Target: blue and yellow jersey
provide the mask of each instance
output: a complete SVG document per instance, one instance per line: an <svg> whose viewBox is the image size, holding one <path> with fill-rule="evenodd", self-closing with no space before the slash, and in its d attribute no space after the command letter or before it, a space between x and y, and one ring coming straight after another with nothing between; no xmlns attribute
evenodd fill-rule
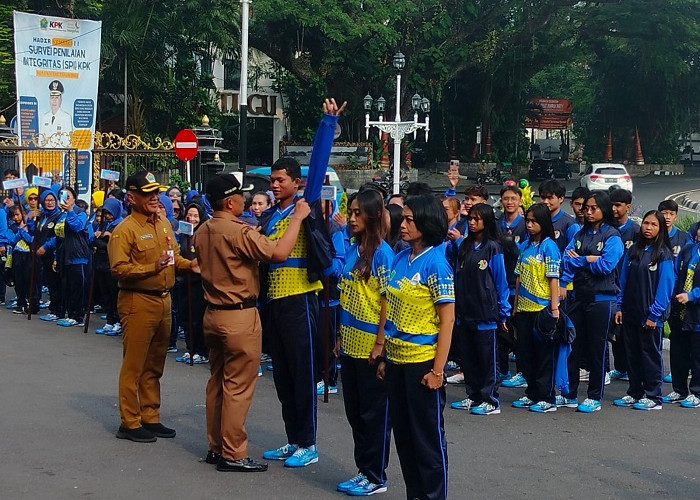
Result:
<svg viewBox="0 0 700 500"><path fill-rule="evenodd" d="M453 272L444 254L443 246L429 247L410 261L411 248L404 250L395 256L387 289L387 317L385 329L386 341L386 353L389 360L396 364L420 363L434 359L440 323L435 304L454 303L455 299Z"/></svg>
<svg viewBox="0 0 700 500"><path fill-rule="evenodd" d="M268 283L268 300L272 300L311 292L317 292L323 289L321 280L312 283L308 282L307 267L308 241L305 229L302 224L296 242L287 260L280 263L273 263L269 264ZM290 218L293 212L294 203L283 210L277 209L270 218L266 231L268 238L277 242L284 234L289 224Z"/></svg>
<svg viewBox="0 0 700 500"><path fill-rule="evenodd" d="M383 240L381 244L374 254L372 260L372 272L368 279L364 279L356 268L359 258L359 249L357 244L352 245L348 250L344 267L338 285L340 292L340 301L341 311L339 333L341 337L341 349L342 353L351 357L364 359L368 358L376 340L380 316L381 298L385 295L394 254L390 246Z"/></svg>
<svg viewBox="0 0 700 500"><path fill-rule="evenodd" d="M537 243L529 240L522 249L518 262L515 269L515 273L520 279L520 287L517 308L517 312L538 312L551 304L550 278L559 278L560 272L560 254L557 244L549 238L545 238L542 242Z"/></svg>

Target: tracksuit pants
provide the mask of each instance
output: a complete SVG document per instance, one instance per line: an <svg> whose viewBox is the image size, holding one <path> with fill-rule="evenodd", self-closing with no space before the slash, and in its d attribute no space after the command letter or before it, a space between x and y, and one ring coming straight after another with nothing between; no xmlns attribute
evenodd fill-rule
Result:
<svg viewBox="0 0 700 500"><path fill-rule="evenodd" d="M668 320L671 328L670 339L670 360L673 390L678 393L684 398L688 396L689 392L700 397L700 331L695 331L683 330L681 319L673 316ZM688 370L692 371L690 383L688 385Z"/></svg>
<svg viewBox="0 0 700 500"><path fill-rule="evenodd" d="M386 375L389 398L389 413L394 434L394 439L406 488L407 499L436 500L447 500L448 469L447 445L444 426L445 387L433 390L422 385L422 378L429 372L433 365L433 360L424 362L399 365L387 362Z"/></svg>
<svg viewBox="0 0 700 500"><path fill-rule="evenodd" d="M515 317L518 335L518 357L523 376L528 383L524 394L534 402L544 401L551 404L555 404L554 379L554 367L556 342L545 342L533 332L535 322L538 312L518 312Z"/></svg>
<svg viewBox="0 0 700 500"><path fill-rule="evenodd" d="M629 387L627 394L636 399L647 398L661 405L662 401L662 389L663 371L662 348L663 328L645 329L640 325L645 319L628 318L623 317L623 336L628 362Z"/></svg>
<svg viewBox="0 0 700 500"><path fill-rule="evenodd" d="M369 364L367 359L360 359L342 355L341 362L342 389L346 416L351 427L354 444L354 458L358 471L362 473L374 484L385 484L387 480L385 470L388 464L390 447L391 428L389 419L387 383L376 378L377 366Z"/></svg>
<svg viewBox="0 0 700 500"><path fill-rule="evenodd" d="M339 305L331 305L330 307L320 306L319 311L319 320L317 330L317 335L316 348L317 358L316 362L317 370L316 380L320 381L324 380L325 363L324 352L328 360L328 384L331 388L337 386L337 377L338 379L336 359L333 352L336 342L336 338L339 315ZM327 335L328 341L327 345L328 349L325 349L326 345L325 339L326 327L326 316L327 312L329 316L329 325Z"/></svg>
<svg viewBox="0 0 700 500"><path fill-rule="evenodd" d="M39 260L42 270L42 277L41 282L48 288L50 304L49 305L49 312L55 315L60 319L64 317L65 311L61 290L61 279L59 273L53 270L53 255L48 258L42 258Z"/></svg>
<svg viewBox="0 0 700 500"><path fill-rule="evenodd" d="M457 339L461 346L461 357L463 361L461 366L465 379L465 386L468 397L477 404L486 402L496 407L500 407L497 379L497 335L495 329L483 330L469 329L459 325Z"/></svg>
<svg viewBox="0 0 700 500"><path fill-rule="evenodd" d="M308 447L316 444L317 413L315 342L318 318L318 296L312 292L272 300L267 305L269 317L265 327L269 328L274 367L273 376L278 398L282 406L282 415L285 426L288 442L302 447Z"/></svg>
<svg viewBox="0 0 700 500"><path fill-rule="evenodd" d="M83 323L85 315L86 299L87 299L90 275L90 268L89 264L65 264L62 269L62 286L63 296L66 307L67 317Z"/></svg>
<svg viewBox="0 0 700 500"><path fill-rule="evenodd" d="M569 387L571 391L563 396L569 399L574 399L578 397L580 358L584 354L590 371L587 398L598 401L602 399L604 392L605 368L605 358L608 346L608 335L611 323L616 306L613 301L602 301L596 302L575 297L567 303L567 312L569 317L576 329L576 338L572 344L572 351L568 359Z"/></svg>
<svg viewBox="0 0 700 500"><path fill-rule="evenodd" d="M17 308L25 308L29 307L29 302L30 289L33 285L33 290L31 290L32 299L31 310L32 314L39 313L40 289L38 285L40 275L38 269L34 269L34 284L30 283L32 276L32 254L28 252L22 252L15 250L13 253L13 266L15 277L15 289L17 297Z"/></svg>

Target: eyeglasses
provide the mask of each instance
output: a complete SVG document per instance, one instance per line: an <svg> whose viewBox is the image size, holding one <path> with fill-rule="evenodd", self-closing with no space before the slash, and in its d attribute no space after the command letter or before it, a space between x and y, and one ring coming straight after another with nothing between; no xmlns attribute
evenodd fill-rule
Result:
<svg viewBox="0 0 700 500"><path fill-rule="evenodd" d="M483 219L479 218L481 217L473 216L468 216L467 219L468 222L472 222L472 221L476 222Z"/></svg>
<svg viewBox="0 0 700 500"><path fill-rule="evenodd" d="M600 208L596 205L587 205L583 207L583 210L587 212L594 212Z"/></svg>
<svg viewBox="0 0 700 500"><path fill-rule="evenodd" d="M31 196L27 199L30 201L34 201L38 200L38 197Z"/></svg>

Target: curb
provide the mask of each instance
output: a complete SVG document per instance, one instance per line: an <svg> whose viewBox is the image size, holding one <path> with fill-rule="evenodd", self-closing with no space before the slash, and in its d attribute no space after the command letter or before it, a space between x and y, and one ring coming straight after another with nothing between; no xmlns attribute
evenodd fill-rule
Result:
<svg viewBox="0 0 700 500"><path fill-rule="evenodd" d="M666 197L666 199L671 199L675 201L682 207L690 211L700 212L700 189L696 189L673 194ZM698 199L697 201L688 195L694 194L698 195L692 197Z"/></svg>
<svg viewBox="0 0 700 500"><path fill-rule="evenodd" d="M681 172L673 172L666 170L657 170L650 172L654 175L658 176L683 175L683 173Z"/></svg>

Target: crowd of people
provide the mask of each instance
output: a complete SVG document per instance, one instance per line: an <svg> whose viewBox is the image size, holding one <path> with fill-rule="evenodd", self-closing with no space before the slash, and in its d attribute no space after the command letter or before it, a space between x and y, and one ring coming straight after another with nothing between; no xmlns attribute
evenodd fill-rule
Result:
<svg viewBox="0 0 700 500"><path fill-rule="evenodd" d="M304 467L319 461L316 439L317 394L338 392L338 371L346 415L352 431L357 474L336 488L354 497L386 492L390 437L393 433L408 498L446 498L448 462L444 420L445 383L464 384L465 397L448 406L480 416L501 413L500 386L525 389L512 406L543 414L571 407L584 414L600 411L608 381L629 380L627 395L611 402L615 406L654 411L674 402L685 408L700 408L700 280L694 272L700 259L700 223L685 233L674 226L679 206L667 199L641 217L641 225L630 218L632 194L620 188L605 192L575 188L569 200L574 217L564 212L566 186L554 179L539 184L539 203L523 203L523 190L513 182L503 187L495 209L485 187L472 183L457 195L458 176L450 175L451 188L438 198L426 184L412 183L406 195L389 195L370 182L348 197L347 213L340 213L334 203L319 200L340 106L326 100L302 199L300 165L292 158L281 158L271 168L271 191L252 194L241 175L222 174L209 181L204 194L161 186L150 172L136 172L121 189L93 193L91 208L79 201L71 187L15 189L4 201L4 215L0 214L0 252L4 269L0 299L5 304L6 283L15 287L16 300L7 304L16 314L32 314L63 327L84 326L87 311L100 311L106 322L96 333L123 336L123 361L119 376L120 438L143 443L177 435L160 420L160 380L168 351L178 353L177 338L184 334L188 349L175 359L192 364L209 363L211 375L206 387L208 462L221 471L266 471L269 465L249 457L244 423L258 377L269 359L288 442L263 453L263 459L283 461L286 467ZM671 330L671 392L663 395L662 337L665 322ZM20 176L8 169L4 179Z"/></svg>

